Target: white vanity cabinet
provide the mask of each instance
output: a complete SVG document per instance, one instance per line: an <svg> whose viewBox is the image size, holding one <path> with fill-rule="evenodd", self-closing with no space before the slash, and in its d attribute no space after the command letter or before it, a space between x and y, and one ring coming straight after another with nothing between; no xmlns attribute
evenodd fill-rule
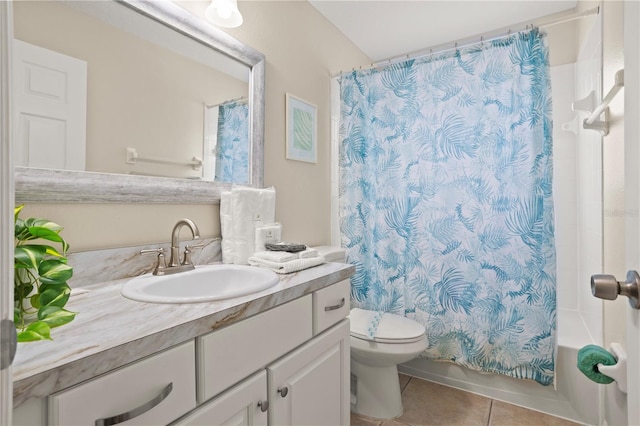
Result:
<svg viewBox="0 0 640 426"><path fill-rule="evenodd" d="M54 394L49 397L49 419L48 424L57 426L88 425L104 426L117 424L138 425L164 424L195 408L195 354L193 342L188 342L71 388Z"/></svg>
<svg viewBox="0 0 640 426"><path fill-rule="evenodd" d="M175 423L180 426L206 424L233 425L262 425L268 412L268 425L325 425L336 426L349 424L349 323L345 318L348 313L349 282L344 281L197 339L198 355L198 400L205 403L190 415ZM248 380L220 394L221 390L256 371ZM261 392L258 383L264 383Z"/></svg>
<svg viewBox="0 0 640 426"><path fill-rule="evenodd" d="M47 396L30 400L14 411L14 425L157 425L187 426L216 425L311 425L336 426L349 424L349 323L348 318L350 285L346 279L238 321L229 316L229 325L220 327L221 321L216 322L216 330L122 367Z"/></svg>

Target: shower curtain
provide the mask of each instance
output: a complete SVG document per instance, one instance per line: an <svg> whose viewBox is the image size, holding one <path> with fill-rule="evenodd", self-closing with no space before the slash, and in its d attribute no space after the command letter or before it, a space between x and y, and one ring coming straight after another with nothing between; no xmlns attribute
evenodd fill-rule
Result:
<svg viewBox="0 0 640 426"><path fill-rule="evenodd" d="M339 209L342 244L347 250L348 261L356 266L351 289L352 306L406 316L425 324L429 343L424 356L440 360L450 360L472 369L530 379L545 385L553 382L556 321L555 259L552 194L552 128L548 49L545 35L536 29L431 57L406 61L379 69L351 72L340 79L341 100Z"/></svg>
<svg viewBox="0 0 640 426"><path fill-rule="evenodd" d="M248 183L249 172L248 168L249 140L249 130L248 119L249 113L248 104L246 99L229 101L219 105L217 142L215 181L224 182L231 182L240 184L244 184Z"/></svg>

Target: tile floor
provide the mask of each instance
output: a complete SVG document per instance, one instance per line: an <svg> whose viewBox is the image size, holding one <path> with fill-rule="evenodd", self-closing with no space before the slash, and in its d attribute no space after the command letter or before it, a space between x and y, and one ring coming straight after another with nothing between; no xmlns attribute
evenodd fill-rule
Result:
<svg viewBox="0 0 640 426"><path fill-rule="evenodd" d="M374 419L351 413L351 426L424 426L428 425L503 426L569 426L578 424L566 420L540 413L478 395L400 374L400 380L404 412L400 417L389 420Z"/></svg>

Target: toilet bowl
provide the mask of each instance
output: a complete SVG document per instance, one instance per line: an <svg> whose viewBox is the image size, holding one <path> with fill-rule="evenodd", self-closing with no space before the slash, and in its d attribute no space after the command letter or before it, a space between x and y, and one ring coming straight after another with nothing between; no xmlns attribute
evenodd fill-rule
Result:
<svg viewBox="0 0 640 426"><path fill-rule="evenodd" d="M397 365L417 357L427 348L427 340L424 326L411 319L388 313L381 313L354 308L350 311L351 381L351 411L370 417L387 419L400 416L403 411ZM316 248L330 262L345 262L345 249L324 246Z"/></svg>
<svg viewBox="0 0 640 426"><path fill-rule="evenodd" d="M369 336L370 319L378 313L354 308L349 315L351 322L351 335L350 339L351 349L352 399L351 410L356 413L375 418L393 418L401 415L403 411L397 365L417 357L427 348L427 340L424 326L414 320L388 313L382 314L374 336Z"/></svg>

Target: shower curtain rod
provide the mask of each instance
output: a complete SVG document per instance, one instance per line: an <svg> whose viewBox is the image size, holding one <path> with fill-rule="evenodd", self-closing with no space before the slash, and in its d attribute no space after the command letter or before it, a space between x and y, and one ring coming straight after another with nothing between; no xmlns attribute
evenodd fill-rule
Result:
<svg viewBox="0 0 640 426"><path fill-rule="evenodd" d="M210 104L204 103L205 107L207 108L211 108L219 106L227 103L238 102L246 100L248 100L249 99L245 96L243 96L238 98L237 98L221 102L222 103L214 104Z"/></svg>
<svg viewBox="0 0 640 426"><path fill-rule="evenodd" d="M524 30L548 27L580 19L600 13L600 5L586 11L562 16L542 22L538 24L526 23L515 24L515 28L507 27L481 35L477 35L457 41L452 45L451 42L445 43L411 53L371 63L371 64L362 66L354 67L349 71L340 71L330 74L331 78L337 77L350 72L358 70L364 70L386 66L411 59L415 59L472 45L499 39Z"/></svg>

